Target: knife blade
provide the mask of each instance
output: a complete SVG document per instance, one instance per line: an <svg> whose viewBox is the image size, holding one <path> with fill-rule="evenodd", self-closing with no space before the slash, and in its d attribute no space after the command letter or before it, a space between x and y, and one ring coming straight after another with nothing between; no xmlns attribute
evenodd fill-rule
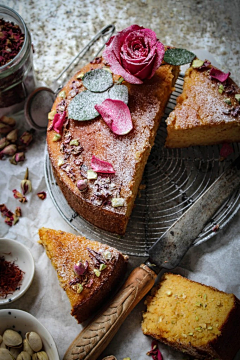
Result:
<svg viewBox="0 0 240 360"><path fill-rule="evenodd" d="M218 209L240 185L240 155L214 182L188 209L156 242L149 250L149 257L147 261L132 272L123 286L117 294L105 307L82 331L76 338L69 347L66 352L63 360L96 360L114 336L125 319L137 304L148 292L154 285L158 272L163 268L168 269L172 269L177 266L205 225Z"/></svg>

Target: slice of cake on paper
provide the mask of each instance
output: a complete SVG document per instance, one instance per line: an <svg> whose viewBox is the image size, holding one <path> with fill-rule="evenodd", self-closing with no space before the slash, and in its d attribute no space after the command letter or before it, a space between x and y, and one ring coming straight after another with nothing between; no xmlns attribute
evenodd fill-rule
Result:
<svg viewBox="0 0 240 360"><path fill-rule="evenodd" d="M157 288L153 289L152 294L146 300L147 310L143 315L142 330L145 335L149 335L162 342L199 359L207 359L232 360L237 352L240 348L240 301L232 294L228 294L211 287L189 280L179 275L167 273L163 276Z"/></svg>
<svg viewBox="0 0 240 360"><path fill-rule="evenodd" d="M49 116L49 125L47 135L47 142L49 155L56 181L70 206L81 216L94 225L102 229L119 234L124 234L132 211L142 177L161 119L179 73L179 66L170 65L163 62L164 47L151 30L133 25L110 39L107 44L108 52L104 53L105 58L97 58L91 63L82 68L66 85L58 95ZM126 42L118 49L122 54L114 52L121 41L126 38ZM129 55L137 58L127 64ZM129 74L135 66L137 74ZM111 60L118 63L112 67ZM58 124L63 124L60 130ZM126 67L128 71L124 70L122 66ZM112 46L115 41L116 45Z"/></svg>
<svg viewBox="0 0 240 360"><path fill-rule="evenodd" d="M57 272L58 278L61 286L66 292L72 307L71 313L76 319L80 323L86 320L99 308L114 289L123 279L127 263L127 258L114 248L108 246L95 241L91 241L83 237L60 231L44 228L39 229L39 243L44 246L46 253Z"/></svg>
<svg viewBox="0 0 240 360"><path fill-rule="evenodd" d="M214 67L207 61L204 62L198 59L193 61L192 65L186 72L184 80L183 93L178 97L176 107L170 114L166 121L167 125L167 137L165 146L171 148L179 148L198 145L210 145L224 143L240 142L240 89L229 76L230 72L226 74Z"/></svg>

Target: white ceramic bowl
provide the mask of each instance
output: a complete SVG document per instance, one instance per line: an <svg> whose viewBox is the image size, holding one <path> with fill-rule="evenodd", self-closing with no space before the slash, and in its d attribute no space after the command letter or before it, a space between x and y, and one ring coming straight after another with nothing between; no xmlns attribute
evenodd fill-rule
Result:
<svg viewBox="0 0 240 360"><path fill-rule="evenodd" d="M32 331L38 333L42 340L43 344L43 350L48 354L49 360L59 360L58 352L56 346L52 337L46 328L33 316L27 312L21 310L15 309L2 309L0 312L0 334L2 335L6 329L11 329L19 332L24 339L26 333Z"/></svg>
<svg viewBox="0 0 240 360"><path fill-rule="evenodd" d="M23 279L19 290L14 291L14 293L9 295L5 298L0 298L0 306L14 301L21 297L28 289L32 282L34 275L35 267L33 258L30 252L26 246L17 241L9 239L4 238L0 238L0 257L3 255L6 261L14 262L24 273Z"/></svg>

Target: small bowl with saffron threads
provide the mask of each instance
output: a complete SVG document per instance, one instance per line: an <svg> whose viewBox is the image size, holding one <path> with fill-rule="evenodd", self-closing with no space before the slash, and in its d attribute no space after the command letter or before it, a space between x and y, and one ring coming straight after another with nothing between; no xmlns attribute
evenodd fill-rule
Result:
<svg viewBox="0 0 240 360"><path fill-rule="evenodd" d="M18 241L10 239L4 238L0 238L0 267L1 271L0 284L0 306L8 304L20 298L29 288L32 282L34 275L35 270L35 266L33 258L31 253L27 247Z"/></svg>

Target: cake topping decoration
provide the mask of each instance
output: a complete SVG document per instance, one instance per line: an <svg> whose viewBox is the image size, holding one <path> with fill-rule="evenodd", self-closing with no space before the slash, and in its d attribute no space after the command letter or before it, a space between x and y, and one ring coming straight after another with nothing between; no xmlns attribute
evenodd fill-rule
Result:
<svg viewBox="0 0 240 360"><path fill-rule="evenodd" d="M235 98L240 104L240 94L235 94Z"/></svg>
<svg viewBox="0 0 240 360"><path fill-rule="evenodd" d="M93 92L102 92L108 89L113 85L113 81L112 74L107 71L104 69L96 69L85 73L85 74L82 80L83 80L83 85L89 90Z"/></svg>
<svg viewBox="0 0 240 360"><path fill-rule="evenodd" d="M96 172L92 170L87 170L87 179L92 180L97 179L98 176Z"/></svg>
<svg viewBox="0 0 240 360"><path fill-rule="evenodd" d="M128 107L123 101L108 99L106 99L102 104L94 106L101 115L103 119L109 127L115 134L119 135L123 135L127 134L132 130L133 126L130 111Z"/></svg>
<svg viewBox="0 0 240 360"><path fill-rule="evenodd" d="M87 179L82 179L84 180L78 180L76 186L77 184L77 188L81 191L83 191L87 189L88 185Z"/></svg>
<svg viewBox="0 0 240 360"><path fill-rule="evenodd" d="M58 133L60 133L62 130L62 128L66 118L66 114L65 110L62 114L60 113L56 113L54 116L52 126L53 130L57 132Z"/></svg>
<svg viewBox="0 0 240 360"><path fill-rule="evenodd" d="M98 172L103 173L112 173L114 174L115 172L111 164L105 161L101 160L97 158L93 155L91 161L91 166L94 171L98 173Z"/></svg>
<svg viewBox="0 0 240 360"><path fill-rule="evenodd" d="M150 29L144 28L137 25L131 25L131 26L123 30L110 38L103 53L103 57L110 65L111 70L116 74L121 75L127 82L134 84L142 84L144 79L150 79L155 73L155 72L162 62L164 54L164 46L157 38L155 32Z"/></svg>
<svg viewBox="0 0 240 360"><path fill-rule="evenodd" d="M214 68L211 68L210 72L210 76L215 79L220 80L218 81L223 82L227 80L230 75L230 72L226 73L225 73L218 69L213 67Z"/></svg>
<svg viewBox="0 0 240 360"><path fill-rule="evenodd" d="M56 133L53 138L53 142L57 142L57 141L61 140L61 135L57 133Z"/></svg>
<svg viewBox="0 0 240 360"><path fill-rule="evenodd" d="M80 260L78 263L74 265L74 271L76 275L80 276L84 274L85 274L86 270L87 272L88 266L88 261L84 262L86 263L84 265Z"/></svg>
<svg viewBox="0 0 240 360"><path fill-rule="evenodd" d="M124 206L125 202L124 198L112 198L111 203L113 207L120 207Z"/></svg>
<svg viewBox="0 0 240 360"><path fill-rule="evenodd" d="M27 202L27 200L25 196L20 193L20 192L15 189L13 190L12 190L14 198L18 199L21 203L23 203Z"/></svg>
<svg viewBox="0 0 240 360"><path fill-rule="evenodd" d="M43 192L38 192L37 195L39 199L44 200L45 200L47 195L45 191L41 191Z"/></svg>
<svg viewBox="0 0 240 360"><path fill-rule="evenodd" d="M169 48L171 49L167 49L164 56L164 61L169 64L174 65L182 65L187 64L192 62L196 55L193 53L185 49L177 48Z"/></svg>
<svg viewBox="0 0 240 360"><path fill-rule="evenodd" d="M123 85L115 85L109 89L109 98L113 100L118 100L123 101L126 105L128 102L128 90L127 86Z"/></svg>
<svg viewBox="0 0 240 360"><path fill-rule="evenodd" d="M194 61L193 59L192 66L192 67L198 69L198 70L202 70L208 68L208 66L212 63L208 60L205 60L203 61L199 59L195 59Z"/></svg>

